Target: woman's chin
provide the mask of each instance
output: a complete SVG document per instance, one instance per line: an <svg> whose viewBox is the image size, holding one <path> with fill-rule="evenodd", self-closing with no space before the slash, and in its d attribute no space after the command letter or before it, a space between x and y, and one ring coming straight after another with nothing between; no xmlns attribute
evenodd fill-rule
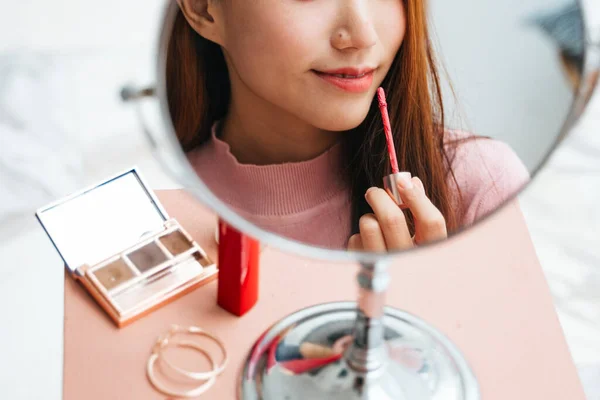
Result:
<svg viewBox="0 0 600 400"><path fill-rule="evenodd" d="M348 109L341 113L339 112L332 112L319 118L319 123L314 125L317 126L321 129L334 132L338 132L347 131L355 128L361 124L368 114L368 108L366 109L355 109L357 110Z"/></svg>

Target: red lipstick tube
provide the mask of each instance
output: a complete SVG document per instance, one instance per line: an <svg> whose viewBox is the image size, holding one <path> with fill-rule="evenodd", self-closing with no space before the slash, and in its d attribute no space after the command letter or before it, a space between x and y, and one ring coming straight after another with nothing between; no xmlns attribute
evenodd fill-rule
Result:
<svg viewBox="0 0 600 400"><path fill-rule="evenodd" d="M236 230L223 221L219 220L218 263L219 268L217 302L220 307L237 316L241 316L247 313L256 303L258 299L259 281L259 267L260 243Z"/></svg>

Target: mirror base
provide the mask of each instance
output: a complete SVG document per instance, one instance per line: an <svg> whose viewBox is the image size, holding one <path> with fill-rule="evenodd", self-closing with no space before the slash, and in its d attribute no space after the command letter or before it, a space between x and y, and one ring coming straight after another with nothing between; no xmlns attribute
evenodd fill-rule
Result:
<svg viewBox="0 0 600 400"><path fill-rule="evenodd" d="M273 326L259 338L246 360L241 381L240 398L246 400L298 400L302 399L321 400L355 399L400 400L440 399L449 400L476 400L480 398L477 381L462 354L445 336L418 318L402 311L386 307L384 316L386 345L380 353L382 358L381 367L370 371L361 371L350 366L343 354L343 349L352 344L352 335L357 313L354 301L322 304L301 310L288 316Z"/></svg>

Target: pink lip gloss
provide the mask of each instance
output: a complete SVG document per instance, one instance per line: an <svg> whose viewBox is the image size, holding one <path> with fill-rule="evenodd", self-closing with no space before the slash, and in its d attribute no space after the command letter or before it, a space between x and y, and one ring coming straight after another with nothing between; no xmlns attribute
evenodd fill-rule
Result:
<svg viewBox="0 0 600 400"><path fill-rule="evenodd" d="M377 90L378 101L384 127L384 131L386 136L387 145L389 158L393 174L398 173L399 171L398 163L392 134L387 105L384 89L380 87Z"/></svg>
<svg viewBox="0 0 600 400"><path fill-rule="evenodd" d="M337 71L326 72L314 71L317 75L319 77L329 83L347 92L354 93L363 93L368 91L372 86L374 78L374 71L369 71L363 74L352 71L339 70ZM338 76L341 74L357 74L357 76L351 77L346 77Z"/></svg>
<svg viewBox="0 0 600 400"><path fill-rule="evenodd" d="M392 132L389 117L384 89L380 87L377 90L377 94L379 106L383 122L387 145L388 153L392 174L388 175L384 177L384 188L392 198L400 207L404 207L404 205L398 190L398 180L407 178L411 179L411 172L400 172L399 170L396 152L393 140Z"/></svg>

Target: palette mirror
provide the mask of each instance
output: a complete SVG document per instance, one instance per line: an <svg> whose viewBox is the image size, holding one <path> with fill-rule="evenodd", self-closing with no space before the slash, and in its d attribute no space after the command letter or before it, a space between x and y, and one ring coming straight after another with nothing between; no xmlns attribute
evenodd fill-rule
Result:
<svg viewBox="0 0 600 400"><path fill-rule="evenodd" d="M158 43L156 87L123 90L124 99L137 99L142 124L165 168L225 221L265 243L303 256L360 262L358 303L324 304L291 315L262 335L248 358L241 389L243 399L355 399L476 399L480 396L475 377L458 349L439 332L421 320L396 309L383 309L389 256L440 241L481 221L518 194L581 115L595 82L596 59L588 57L583 11L578 2L517 2L416 0L392 1L239 1L183 0L167 2ZM287 347L300 346L309 339L331 349L346 343L345 352L316 367L290 371L276 354ZM400 343L404 357L391 357L390 343Z"/></svg>
<svg viewBox="0 0 600 400"><path fill-rule="evenodd" d="M161 228L166 220L165 211L153 201L151 196L139 182L137 176L131 173L122 177L63 203L52 206L40 212L40 217L46 230L52 232L52 240L64 259L67 267L72 273L83 264L94 265L103 260L109 255L116 254L130 244L138 242L145 234ZM99 208L109 208L111 213L97 213Z"/></svg>

